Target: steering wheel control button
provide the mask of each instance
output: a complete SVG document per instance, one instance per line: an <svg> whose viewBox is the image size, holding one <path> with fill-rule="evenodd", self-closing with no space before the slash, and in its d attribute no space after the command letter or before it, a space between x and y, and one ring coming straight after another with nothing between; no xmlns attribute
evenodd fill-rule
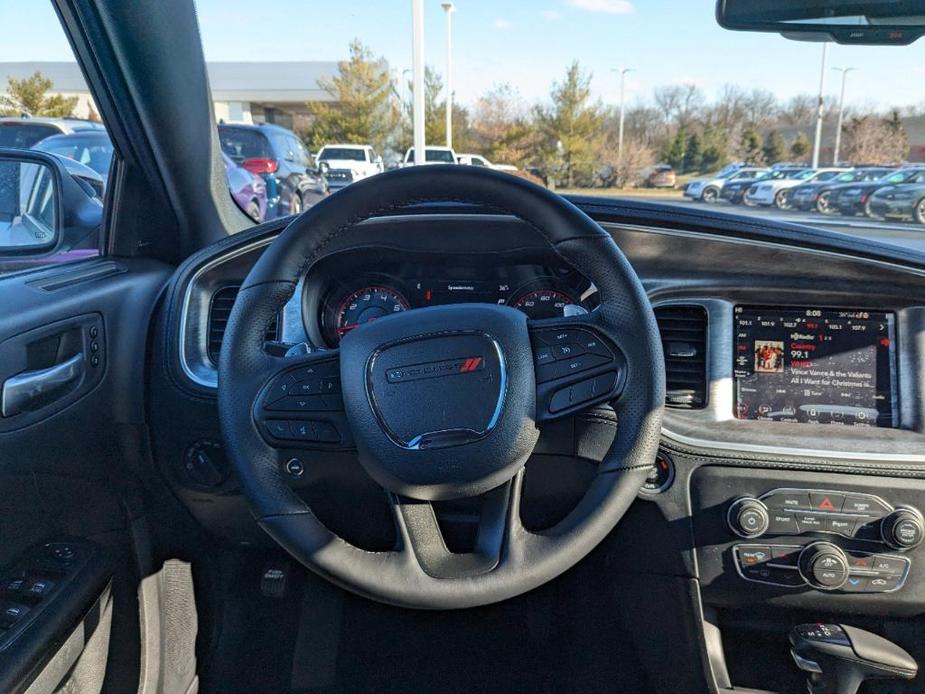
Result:
<svg viewBox="0 0 925 694"><path fill-rule="evenodd" d="M296 458L291 458L286 462L284 467L287 474L293 477L298 478L302 476L305 470L304 465L300 459Z"/></svg>
<svg viewBox="0 0 925 694"><path fill-rule="evenodd" d="M267 420L266 425L269 434L275 438L286 440L291 437L291 432L288 421L284 420Z"/></svg>
<svg viewBox="0 0 925 694"><path fill-rule="evenodd" d="M735 534L748 539L759 537L768 529L769 520L768 511L764 504L757 499L747 497L736 500L730 507L727 513L727 521L730 528Z"/></svg>
<svg viewBox="0 0 925 694"><path fill-rule="evenodd" d="M613 361L614 355L611 349L598 337L589 331L581 329L562 329L558 330L540 330L533 332L537 382L542 383L567 377L572 374L585 371Z"/></svg>

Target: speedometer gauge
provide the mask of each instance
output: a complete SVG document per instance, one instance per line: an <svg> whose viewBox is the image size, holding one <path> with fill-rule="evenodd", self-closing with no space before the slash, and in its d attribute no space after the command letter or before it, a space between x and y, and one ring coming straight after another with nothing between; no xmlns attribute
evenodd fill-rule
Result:
<svg viewBox="0 0 925 694"><path fill-rule="evenodd" d="M347 332L373 320L409 309L409 303L400 293L390 288L382 286L368 286L353 292L346 296L340 304L336 314L336 331L338 339L342 338Z"/></svg>
<svg viewBox="0 0 925 694"><path fill-rule="evenodd" d="M563 292L552 289L536 289L517 298L511 305L527 314L530 319L538 319L563 317L566 306L579 303Z"/></svg>

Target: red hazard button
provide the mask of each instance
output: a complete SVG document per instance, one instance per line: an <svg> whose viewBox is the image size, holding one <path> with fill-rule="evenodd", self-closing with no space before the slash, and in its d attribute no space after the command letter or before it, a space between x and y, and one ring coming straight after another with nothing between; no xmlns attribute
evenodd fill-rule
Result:
<svg viewBox="0 0 925 694"><path fill-rule="evenodd" d="M810 492L810 500L813 510L836 512L841 510L844 500L844 495L836 493L814 492Z"/></svg>

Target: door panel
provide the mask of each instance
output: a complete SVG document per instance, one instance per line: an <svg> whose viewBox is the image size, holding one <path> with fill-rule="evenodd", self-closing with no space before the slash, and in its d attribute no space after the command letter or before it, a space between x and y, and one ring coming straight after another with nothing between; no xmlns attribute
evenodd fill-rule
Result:
<svg viewBox="0 0 925 694"><path fill-rule="evenodd" d="M69 671L93 674L95 665L79 665L79 655L89 648L84 661L108 657L106 689L128 692L137 686L138 664L137 586L139 578L133 548L134 482L130 471L145 454L123 442L143 440L145 355L151 315L172 268L146 260L92 260L0 277L0 458L0 691L45 691ZM81 562L53 557L53 548L69 545ZM22 621L11 621L3 610L26 608ZM28 594L31 586L44 591L46 582L53 584L46 596ZM80 681L81 691L101 684L92 678Z"/></svg>

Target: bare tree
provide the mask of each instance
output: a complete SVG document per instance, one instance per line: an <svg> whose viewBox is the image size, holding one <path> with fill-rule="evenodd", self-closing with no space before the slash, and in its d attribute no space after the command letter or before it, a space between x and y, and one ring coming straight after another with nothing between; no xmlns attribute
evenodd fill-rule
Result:
<svg viewBox="0 0 925 694"><path fill-rule="evenodd" d="M664 130L666 136L670 134L674 116L682 99L683 91L683 87L679 85L668 85L664 86L656 87L653 92L655 106L660 115Z"/></svg>
<svg viewBox="0 0 925 694"><path fill-rule="evenodd" d="M861 164L892 164L905 160L908 155L908 139L904 128L896 113L891 118L886 119L876 115L867 115L853 118L844 128L845 142L845 151L849 160Z"/></svg>
<svg viewBox="0 0 925 694"><path fill-rule="evenodd" d="M774 123L778 112L778 100L772 92L756 88L749 93L743 103L745 123L752 128L764 128Z"/></svg>

